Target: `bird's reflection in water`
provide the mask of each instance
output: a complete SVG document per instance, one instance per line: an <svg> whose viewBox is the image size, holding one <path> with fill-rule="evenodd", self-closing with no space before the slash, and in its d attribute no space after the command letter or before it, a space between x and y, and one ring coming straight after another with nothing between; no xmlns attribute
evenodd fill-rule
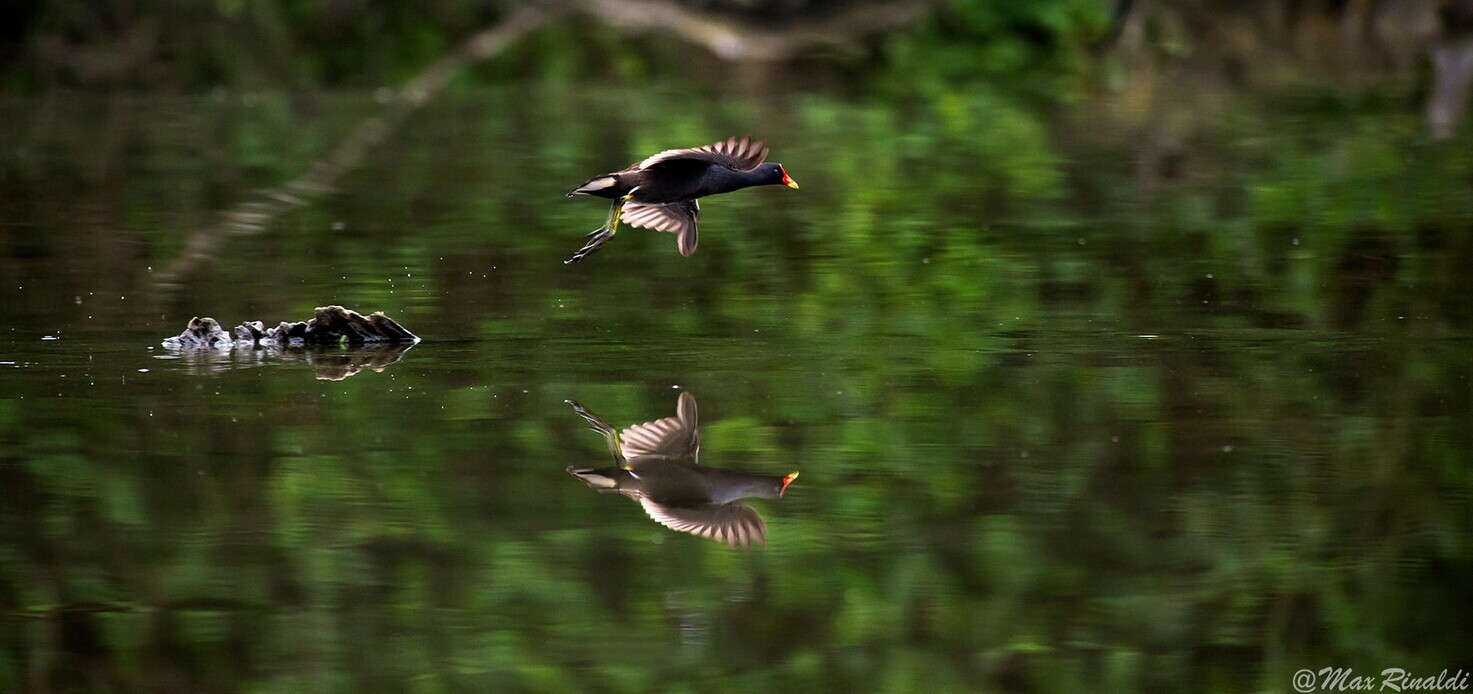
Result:
<svg viewBox="0 0 1473 694"><path fill-rule="evenodd" d="M638 502L652 519L674 530L698 535L744 549L765 544L767 527L756 510L738 501L745 497L780 498L798 474L762 475L715 468L699 464L699 442L697 406L694 397L684 392L679 395L676 415L618 430L573 400L567 403L609 442L615 465L601 468L567 467L568 472L601 492L618 492Z"/></svg>

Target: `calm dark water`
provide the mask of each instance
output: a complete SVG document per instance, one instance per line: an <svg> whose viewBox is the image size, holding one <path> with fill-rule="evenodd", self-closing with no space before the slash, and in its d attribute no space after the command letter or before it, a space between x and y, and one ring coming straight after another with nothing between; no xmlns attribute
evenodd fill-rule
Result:
<svg viewBox="0 0 1473 694"><path fill-rule="evenodd" d="M1473 409L1466 272L1473 260L1473 147L1424 144L1413 110L1319 94L1233 97L1222 113L1034 107L991 92L962 92L903 107L803 93L767 100L707 100L670 85L641 96L603 89L455 89L407 122L329 191L232 227L219 214L300 175L377 106L371 95L64 98L0 105L8 135L0 172L0 689L153 691L1152 690L1287 690L1295 670L1331 666L1430 673L1469 666L1473 540ZM700 400L703 463L773 474L803 472L782 499L753 501L769 528L766 548L746 553L655 525L634 503L590 490L563 469L608 464L602 442L563 401L574 398L619 426L670 416L682 389ZM803 189L761 188L707 201L699 253L680 258L672 236L630 229L579 267L561 265L606 211L597 201L563 199L568 187L647 153L751 131L762 136ZM301 320L328 303L387 312L425 339L401 355L324 351L176 353L158 345L191 318Z"/></svg>

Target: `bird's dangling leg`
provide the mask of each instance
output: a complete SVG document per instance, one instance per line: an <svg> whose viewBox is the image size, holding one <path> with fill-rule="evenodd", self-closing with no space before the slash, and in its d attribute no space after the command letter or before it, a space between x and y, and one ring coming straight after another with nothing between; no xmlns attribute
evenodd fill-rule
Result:
<svg viewBox="0 0 1473 694"><path fill-rule="evenodd" d="M566 400L565 403L573 407L576 413L589 424L589 428L603 435L609 446L615 462L620 469L627 469L627 463L622 451L622 441L617 429L610 425L599 416L586 410L581 404L573 400Z"/></svg>
<svg viewBox="0 0 1473 694"><path fill-rule="evenodd" d="M603 226L589 233L584 246L571 257L565 260L565 264L573 264L577 263L598 250L616 235L622 213L623 205L632 197L632 193L615 200Z"/></svg>

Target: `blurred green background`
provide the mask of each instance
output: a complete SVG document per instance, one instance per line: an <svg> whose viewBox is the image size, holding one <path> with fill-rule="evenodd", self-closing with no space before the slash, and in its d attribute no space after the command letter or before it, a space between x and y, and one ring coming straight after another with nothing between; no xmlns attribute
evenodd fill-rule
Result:
<svg viewBox="0 0 1473 694"><path fill-rule="evenodd" d="M1459 75L1436 64L1465 41L1457 2L778 2L477 2L61 0L5 4L0 19L0 691L1286 691L1296 669L1470 670L1473 566L1473 371L1466 269L1473 265L1473 147L1439 105ZM620 426L673 414L678 388L700 399L704 463L802 476L781 500L755 502L771 527L767 547L747 554L657 526L625 499L594 494L562 468L604 464L602 443L562 401L573 397ZM659 150L749 133L762 137L803 189L761 188L705 201L700 252L682 259L671 236L630 228L581 266L561 265L606 209L562 194L582 180ZM354 359L353 353L168 352L157 345L191 318L300 320L327 303L387 312L426 340L380 371L321 381L306 360ZM509 18L522 23L487 50L460 48Z"/></svg>

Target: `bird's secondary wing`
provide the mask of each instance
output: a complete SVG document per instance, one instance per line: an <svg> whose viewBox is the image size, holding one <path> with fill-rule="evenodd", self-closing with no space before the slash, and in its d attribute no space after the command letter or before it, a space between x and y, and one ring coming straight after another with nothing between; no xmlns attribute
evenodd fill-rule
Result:
<svg viewBox="0 0 1473 694"><path fill-rule="evenodd" d="M736 171L744 171L752 169L764 162L769 152L763 140L753 140L749 135L741 138L732 137L727 140L700 147L692 148L666 150L649 157L638 164L637 168L646 169L683 160L696 160L720 165Z"/></svg>
<svg viewBox="0 0 1473 694"><path fill-rule="evenodd" d="M645 456L659 456L671 458L687 458L696 463L699 452L698 413L694 397L688 392L682 392L677 401L677 415L631 426L623 430L620 435L624 455L628 460Z"/></svg>
<svg viewBox="0 0 1473 694"><path fill-rule="evenodd" d="M622 221L630 226L677 234L678 249L682 256L690 256L695 252L698 241L698 231L699 205L695 200L661 204L626 203L621 214Z"/></svg>
<svg viewBox="0 0 1473 694"><path fill-rule="evenodd" d="M657 522L671 529L723 542L733 547L747 549L754 545L765 546L766 526L760 515L752 508L739 503L711 504L688 508L667 507L643 497L639 500L648 515Z"/></svg>

